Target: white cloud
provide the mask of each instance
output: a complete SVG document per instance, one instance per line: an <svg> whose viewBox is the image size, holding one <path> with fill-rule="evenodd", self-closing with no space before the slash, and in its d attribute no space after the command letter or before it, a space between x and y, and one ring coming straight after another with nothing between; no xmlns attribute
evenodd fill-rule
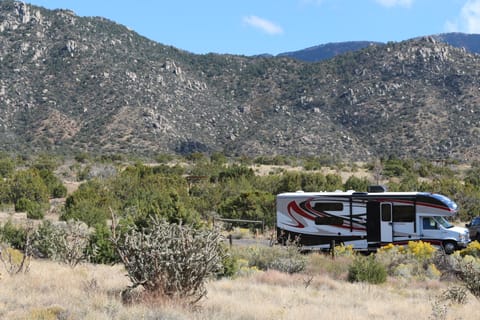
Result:
<svg viewBox="0 0 480 320"><path fill-rule="evenodd" d="M409 8L413 4L414 0L374 0L378 3L383 6L388 7L394 7L399 6Z"/></svg>
<svg viewBox="0 0 480 320"><path fill-rule="evenodd" d="M243 18L243 21L248 25L261 30L266 33L272 35L281 34L283 33L283 29L281 27L274 23L268 20L261 18L257 16L252 15Z"/></svg>
<svg viewBox="0 0 480 320"><path fill-rule="evenodd" d="M455 32L476 33L480 33L480 0L467 0L461 10L459 16L454 19L446 21L444 28L446 32Z"/></svg>
<svg viewBox="0 0 480 320"><path fill-rule="evenodd" d="M480 33L480 0L468 0L462 8L461 13L461 22L462 28L465 32L470 33Z"/></svg>
<svg viewBox="0 0 480 320"><path fill-rule="evenodd" d="M445 23L445 27L444 28L446 32L459 32L459 27L458 22L449 20Z"/></svg>

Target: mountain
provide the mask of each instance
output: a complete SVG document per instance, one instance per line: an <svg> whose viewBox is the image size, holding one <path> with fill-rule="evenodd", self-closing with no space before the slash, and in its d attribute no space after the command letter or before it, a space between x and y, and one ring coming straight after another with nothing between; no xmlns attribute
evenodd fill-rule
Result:
<svg viewBox="0 0 480 320"><path fill-rule="evenodd" d="M464 48L467 52L480 54L480 34L475 34L453 33L445 33L443 34L435 35L433 36L436 40L441 41L455 47L460 48Z"/></svg>
<svg viewBox="0 0 480 320"><path fill-rule="evenodd" d="M312 62L317 62L332 58L336 56L349 52L360 50L372 45L383 45L386 43L369 41L346 41L348 42L328 43L296 51L281 53L276 56L281 57L290 57L301 61ZM434 35L430 36L439 42L443 42L457 48L464 48L467 52L480 54L480 34L448 33Z"/></svg>
<svg viewBox="0 0 480 320"><path fill-rule="evenodd" d="M349 52L360 50L372 45L379 45L384 44L380 42L362 41L351 41L347 42L329 43L311 47L304 49L296 51L281 53L276 56L281 57L289 57L308 62L316 62L332 58L335 56L343 54Z"/></svg>
<svg viewBox="0 0 480 320"><path fill-rule="evenodd" d="M152 41L119 24L102 18L77 17L72 11L47 9L9 0L0 3L0 148L8 152L48 152L67 153L81 150L98 153L125 153L141 155L221 151L229 155L288 155L317 156L326 155L344 160L365 160L383 156L442 158L450 157L463 160L477 159L480 133L480 57L429 37L382 45L372 45L316 63L308 63L287 57L252 57L213 54L197 55Z"/></svg>

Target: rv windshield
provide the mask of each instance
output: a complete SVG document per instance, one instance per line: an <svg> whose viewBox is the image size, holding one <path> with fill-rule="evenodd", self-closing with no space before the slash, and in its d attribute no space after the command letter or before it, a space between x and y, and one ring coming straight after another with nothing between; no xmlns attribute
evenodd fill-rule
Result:
<svg viewBox="0 0 480 320"><path fill-rule="evenodd" d="M438 223L439 224L443 227L446 228L451 228L454 226L448 222L443 216L436 216L438 217L434 217L434 218Z"/></svg>

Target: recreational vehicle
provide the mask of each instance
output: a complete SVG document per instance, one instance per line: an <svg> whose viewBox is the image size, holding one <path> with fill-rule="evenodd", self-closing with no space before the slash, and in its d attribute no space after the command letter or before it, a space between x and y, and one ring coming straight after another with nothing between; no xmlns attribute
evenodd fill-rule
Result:
<svg viewBox="0 0 480 320"><path fill-rule="evenodd" d="M457 212L457 206L455 202L443 195L424 192L386 192L382 186L371 186L368 192L357 192L353 191L341 192L294 192L278 194L276 199L277 215L277 231L279 241L284 242L288 239L297 239L302 247L306 249L328 249L332 243L352 245L355 250L375 251L382 246L390 243L397 244L406 244L410 241L421 240L443 248L447 253L451 253L455 250L466 247L470 241L468 229L454 226L446 219L454 216Z"/></svg>

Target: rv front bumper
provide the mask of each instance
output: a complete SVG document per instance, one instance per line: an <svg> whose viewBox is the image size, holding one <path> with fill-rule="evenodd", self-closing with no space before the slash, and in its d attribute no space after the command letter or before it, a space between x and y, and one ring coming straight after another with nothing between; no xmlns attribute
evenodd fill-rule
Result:
<svg viewBox="0 0 480 320"><path fill-rule="evenodd" d="M459 241L457 243L457 247L460 248L466 248L471 241L470 237L468 232L459 237Z"/></svg>

